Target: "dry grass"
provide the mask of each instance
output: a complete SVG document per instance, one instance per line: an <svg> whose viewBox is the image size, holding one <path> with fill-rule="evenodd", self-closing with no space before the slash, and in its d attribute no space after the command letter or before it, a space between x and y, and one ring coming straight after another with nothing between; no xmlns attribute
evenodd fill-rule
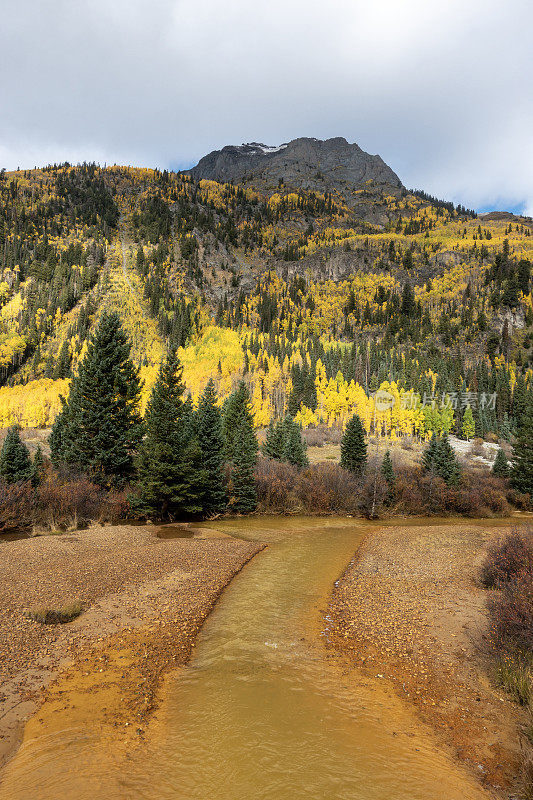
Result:
<svg viewBox="0 0 533 800"><path fill-rule="evenodd" d="M32 610L28 614L31 619L42 624L48 625L57 624L62 624L70 622L79 616L84 609L83 604L78 601L73 601L62 606L53 608L47 607L39 607Z"/></svg>
<svg viewBox="0 0 533 800"><path fill-rule="evenodd" d="M308 447L307 453L310 464L315 464L327 461L340 462L340 445L330 444L325 444L322 446L312 446Z"/></svg>

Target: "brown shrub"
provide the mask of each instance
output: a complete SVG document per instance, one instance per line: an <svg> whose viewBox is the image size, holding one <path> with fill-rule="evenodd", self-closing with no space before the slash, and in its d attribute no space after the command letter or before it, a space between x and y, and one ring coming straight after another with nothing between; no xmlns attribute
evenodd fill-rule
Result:
<svg viewBox="0 0 533 800"><path fill-rule="evenodd" d="M336 464L323 462L312 466L299 474L295 492L307 513L343 513L352 514L357 513L361 496L362 480Z"/></svg>
<svg viewBox="0 0 533 800"><path fill-rule="evenodd" d="M389 493L389 488L387 482L380 473L370 469L367 473L366 478L361 488L358 504L359 511L369 518L379 518L385 509L386 504Z"/></svg>
<svg viewBox="0 0 533 800"><path fill-rule="evenodd" d="M255 472L255 483L260 510L275 513L287 513L294 510L296 504L293 492L298 476L298 471L290 464L267 458L259 458Z"/></svg>
<svg viewBox="0 0 533 800"><path fill-rule="evenodd" d="M303 438L308 447L321 447L327 444L340 444L343 434L342 429L337 427L329 427L323 425L315 427L304 429L302 433Z"/></svg>
<svg viewBox="0 0 533 800"><path fill-rule="evenodd" d="M533 571L529 569L522 569L506 584L499 596L489 599L489 610L493 623L493 627L496 641L517 649L531 650L533 643Z"/></svg>
<svg viewBox="0 0 533 800"><path fill-rule="evenodd" d="M307 428L302 433L302 438L306 443L308 447L323 447L326 441L326 437L324 429L320 428Z"/></svg>
<svg viewBox="0 0 533 800"><path fill-rule="evenodd" d="M35 507L35 494L30 482L21 482L10 485L0 480L0 531L19 530L31 527L34 521Z"/></svg>
<svg viewBox="0 0 533 800"><path fill-rule="evenodd" d="M470 455L477 456L486 457L486 452L484 447L484 443L483 439L479 438L475 438L472 442L470 449Z"/></svg>
<svg viewBox="0 0 533 800"><path fill-rule="evenodd" d="M105 496L104 492L85 477L63 481L54 472L49 472L38 486L36 493L36 525L51 529L60 529L76 528L86 525L92 520L99 518Z"/></svg>
<svg viewBox="0 0 533 800"><path fill-rule="evenodd" d="M127 520L131 520L136 518L136 514L132 508L131 497L131 490L127 489L110 491L104 496L99 516L100 523L118 524Z"/></svg>
<svg viewBox="0 0 533 800"><path fill-rule="evenodd" d="M505 515L509 513L509 505L506 498L505 482L486 472L467 469L463 469L460 484L455 487L449 487L438 477L425 472L416 467L405 466L397 469L396 494L395 510L399 513L422 515L426 514L443 516L453 514L474 517Z"/></svg>
<svg viewBox="0 0 533 800"><path fill-rule="evenodd" d="M509 534L489 548L481 572L481 581L486 588L500 588L516 578L519 573L524 570L533 573L533 543L530 531L525 536L516 528Z"/></svg>
<svg viewBox="0 0 533 800"><path fill-rule="evenodd" d="M531 510L532 506L531 499L530 495L527 493L523 494L517 491L510 486L507 490L506 495L508 502L513 506L521 510Z"/></svg>

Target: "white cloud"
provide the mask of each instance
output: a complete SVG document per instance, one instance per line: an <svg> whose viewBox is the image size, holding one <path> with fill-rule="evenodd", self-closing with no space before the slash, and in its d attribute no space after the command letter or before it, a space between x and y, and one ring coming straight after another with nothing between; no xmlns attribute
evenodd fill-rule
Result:
<svg viewBox="0 0 533 800"><path fill-rule="evenodd" d="M94 159L102 161L166 166L190 164L210 150L228 143L255 140L274 145L298 136L344 136L370 152L379 152L406 183L472 206L524 203L533 209L533 155L530 143L533 121L533 97L529 89L533 61L529 39L533 20L533 6L526 0L472 0L466 4L457 0L329 0L272 0L268 4L229 0L72 0L28 1L4 0L0 33L0 162L11 168L52 161Z"/></svg>

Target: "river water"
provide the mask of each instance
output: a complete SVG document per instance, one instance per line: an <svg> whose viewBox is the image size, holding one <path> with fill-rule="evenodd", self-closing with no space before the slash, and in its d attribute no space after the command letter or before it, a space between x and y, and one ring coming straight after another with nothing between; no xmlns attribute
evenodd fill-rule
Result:
<svg viewBox="0 0 533 800"><path fill-rule="evenodd" d="M323 617L332 585L353 557L370 524L359 520L258 518L250 520L226 520L211 526L226 533L269 543L229 585L201 632L190 664L173 674L165 683L163 702L145 744L128 753L103 751L96 732L74 728L25 743L8 769L0 797L24 800L263 800L478 800L488 797L471 775L436 745L432 735L417 725L409 710L384 685L384 680L364 678L352 670L346 675L335 658L329 658L319 632L328 626Z"/></svg>

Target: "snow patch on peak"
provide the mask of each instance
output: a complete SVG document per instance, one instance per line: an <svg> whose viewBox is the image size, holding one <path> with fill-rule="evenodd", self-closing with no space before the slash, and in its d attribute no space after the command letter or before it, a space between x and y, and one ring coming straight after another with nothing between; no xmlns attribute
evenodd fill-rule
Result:
<svg viewBox="0 0 533 800"><path fill-rule="evenodd" d="M278 152L284 149L288 146L287 142L276 147L272 146L268 146L264 144L255 142L249 143L243 143L242 147L246 149L249 154L269 154Z"/></svg>

